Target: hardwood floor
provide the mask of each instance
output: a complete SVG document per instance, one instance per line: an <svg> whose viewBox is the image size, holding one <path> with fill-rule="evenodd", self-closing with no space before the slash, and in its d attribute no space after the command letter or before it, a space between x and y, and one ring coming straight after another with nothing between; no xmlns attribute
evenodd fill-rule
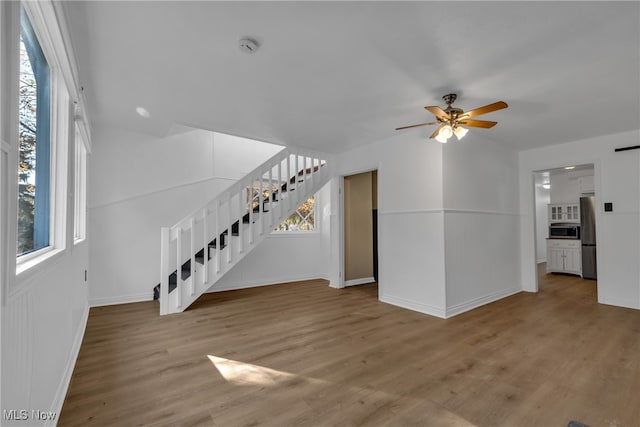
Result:
<svg viewBox="0 0 640 427"><path fill-rule="evenodd" d="M573 276L541 274L540 293L521 293L447 320L443 320L378 302L375 284L336 290L323 281L310 281L204 295L185 313L160 317L157 301L91 309L86 333L58 426L522 426L566 426L571 419L594 426L639 426L640 422L640 311L596 304L596 283Z"/></svg>

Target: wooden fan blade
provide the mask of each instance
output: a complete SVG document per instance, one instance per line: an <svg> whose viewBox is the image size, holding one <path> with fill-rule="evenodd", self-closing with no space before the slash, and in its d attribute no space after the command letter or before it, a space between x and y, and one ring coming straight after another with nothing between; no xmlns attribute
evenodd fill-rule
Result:
<svg viewBox="0 0 640 427"><path fill-rule="evenodd" d="M396 130L400 130L405 129L417 127L429 125L433 125L439 123L437 122L427 122L429 123L424 123L413 125L396 128Z"/></svg>
<svg viewBox="0 0 640 427"><path fill-rule="evenodd" d="M424 108L429 111L433 114L440 120L449 120L450 118L449 114L447 113L439 107L437 106L425 106Z"/></svg>
<svg viewBox="0 0 640 427"><path fill-rule="evenodd" d="M460 120L457 122L461 125L469 126L471 127L490 128L496 125L498 123L494 121L477 120L467 119L463 119L465 120Z"/></svg>
<svg viewBox="0 0 640 427"><path fill-rule="evenodd" d="M435 138L443 126L445 126L445 124L443 123L437 128L429 138L431 139Z"/></svg>
<svg viewBox="0 0 640 427"><path fill-rule="evenodd" d="M462 119L469 118L488 113L509 107L505 102L499 101L494 103L481 107L468 111L458 117Z"/></svg>

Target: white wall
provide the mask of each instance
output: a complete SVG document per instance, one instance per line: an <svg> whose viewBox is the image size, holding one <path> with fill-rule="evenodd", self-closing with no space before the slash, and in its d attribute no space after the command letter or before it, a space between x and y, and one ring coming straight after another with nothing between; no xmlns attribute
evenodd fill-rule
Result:
<svg viewBox="0 0 640 427"><path fill-rule="evenodd" d="M637 145L640 135L640 130L521 152L519 156L520 174L521 248L522 282L525 290L537 291L535 259L534 217L532 171L560 167L569 164L594 164L595 193L599 199L596 208L598 283L598 302L640 309L640 272L638 260L640 256L640 154L638 150L615 153L614 148ZM614 212L603 212L603 202L613 202Z"/></svg>
<svg viewBox="0 0 640 427"><path fill-rule="evenodd" d="M218 133L214 133L214 147L215 155L213 158L213 169L216 175L221 176L240 178L248 173L261 163L283 149L285 147L268 143L258 143L257 141L225 134Z"/></svg>
<svg viewBox="0 0 640 427"><path fill-rule="evenodd" d="M486 139L477 131L468 134L462 142L452 140L444 146L444 167L445 246L446 266L446 294L447 316L451 316L503 297L521 291L518 251L519 244L518 177L517 151Z"/></svg>
<svg viewBox="0 0 640 427"><path fill-rule="evenodd" d="M151 299L153 287L159 282L160 238L160 227L173 225L179 219L199 207L233 181L214 177L212 133L196 130L162 138L156 138L113 128L95 128L94 133L94 146L92 168L90 172L88 206L90 230L93 237L91 244L90 273L93 277L89 295L92 306Z"/></svg>
<svg viewBox="0 0 640 427"><path fill-rule="evenodd" d="M320 193L318 194L316 203L317 225L318 229L314 232L273 232L259 245L210 288L209 292L214 292L258 286L321 278L326 278L326 265L323 260L327 253L323 251L322 232L324 228L328 228L322 222L320 215L322 202Z"/></svg>

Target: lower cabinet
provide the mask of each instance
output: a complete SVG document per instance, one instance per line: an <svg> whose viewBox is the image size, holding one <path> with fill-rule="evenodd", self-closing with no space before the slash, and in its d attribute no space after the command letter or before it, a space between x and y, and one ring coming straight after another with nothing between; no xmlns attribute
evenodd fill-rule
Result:
<svg viewBox="0 0 640 427"><path fill-rule="evenodd" d="M582 274L581 241L577 240L547 239L547 272L554 272L569 273L578 275Z"/></svg>

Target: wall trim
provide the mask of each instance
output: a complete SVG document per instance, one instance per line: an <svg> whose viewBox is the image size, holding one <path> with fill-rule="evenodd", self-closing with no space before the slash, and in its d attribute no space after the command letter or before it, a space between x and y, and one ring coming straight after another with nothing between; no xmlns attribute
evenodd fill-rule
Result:
<svg viewBox="0 0 640 427"><path fill-rule="evenodd" d="M112 297L93 298L89 300L90 307L96 307L121 304L142 302L149 301L153 301L153 292L145 292L145 293L125 295Z"/></svg>
<svg viewBox="0 0 640 427"><path fill-rule="evenodd" d="M89 304L87 303L83 312L80 325L77 329L72 345L69 358L62 377L55 394L51 407L50 412L54 413L58 416L54 419L47 420L44 425L47 426L55 426L59 420L62 408L71 380L86 329L90 308Z"/></svg>
<svg viewBox="0 0 640 427"><path fill-rule="evenodd" d="M378 216L385 215L397 215L420 214L438 214L446 212L444 209L416 209L414 210L396 210L384 211L378 210Z"/></svg>
<svg viewBox="0 0 640 427"><path fill-rule="evenodd" d="M598 303L612 306L633 309L640 310L640 302L634 305L632 300L628 300L606 297L598 297Z"/></svg>
<svg viewBox="0 0 640 427"><path fill-rule="evenodd" d="M96 209L103 208L137 199L146 197L165 192L211 181L218 180L223 180L237 182L237 178L218 176L213 176L211 177L203 178L184 183L179 184L164 188L130 196L118 200L112 201L89 207L86 209Z"/></svg>
<svg viewBox="0 0 640 427"><path fill-rule="evenodd" d="M473 214L492 215L513 216L520 217L521 215L520 213L501 211L480 210L466 209L450 209L448 208L443 210L445 214L451 213L464 214Z"/></svg>
<svg viewBox="0 0 640 427"><path fill-rule="evenodd" d="M212 293L235 290L247 289L257 287L268 286L288 283L302 281L318 280L322 280L326 281L326 279L318 276L300 276L298 277L293 277L285 278L275 281L270 281L266 282L262 281L251 281L226 285L221 287L218 287L214 284L212 288L210 288L204 293Z"/></svg>
<svg viewBox="0 0 640 427"><path fill-rule="evenodd" d="M446 319L463 313L479 307L515 294L522 292L522 289L516 287L502 290L455 305L446 308Z"/></svg>
<svg viewBox="0 0 640 427"><path fill-rule="evenodd" d="M445 311L443 308L425 304L413 301L398 297L383 294L379 296L379 301L403 308L429 315L445 319Z"/></svg>
<svg viewBox="0 0 640 427"><path fill-rule="evenodd" d="M465 214L472 214L495 215L514 216L521 217L522 213L498 211L466 209L444 208L437 209L425 209L403 210L379 211L377 215L396 215L419 214L448 214L452 213Z"/></svg>
<svg viewBox="0 0 640 427"><path fill-rule="evenodd" d="M346 287L350 286L354 286L366 284L375 283L375 278L373 277L368 277L364 278L347 280L344 282L344 286Z"/></svg>

